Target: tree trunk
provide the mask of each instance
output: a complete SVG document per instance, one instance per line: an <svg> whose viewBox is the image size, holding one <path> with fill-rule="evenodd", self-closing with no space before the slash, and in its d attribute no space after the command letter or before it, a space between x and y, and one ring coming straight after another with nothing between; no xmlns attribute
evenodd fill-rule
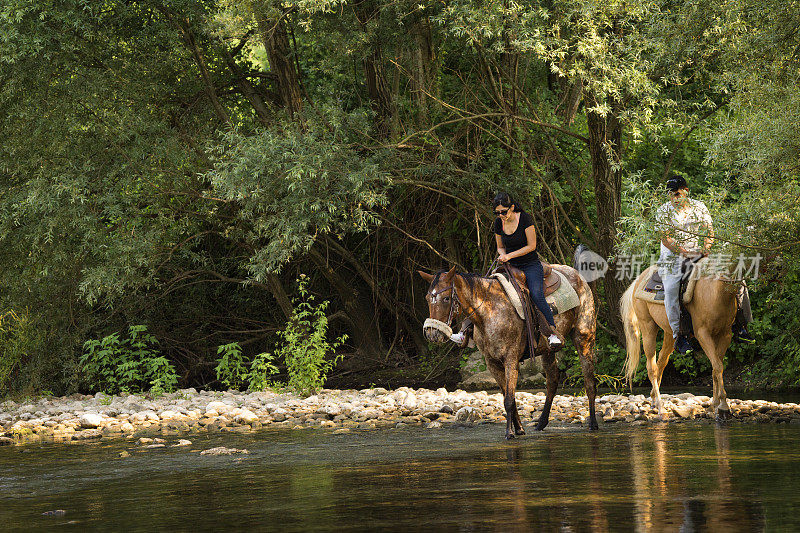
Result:
<svg viewBox="0 0 800 533"><path fill-rule="evenodd" d="M598 248L597 252L606 259L614 253L617 233L616 224L621 214L621 152L622 128L619 119L620 106L617 101L611 100L611 110L604 116L594 111L587 112L587 122L589 133L589 146L597 209ZM609 269L604 279L605 297L608 305L602 307L606 312L605 320L611 327L618 339L623 340L624 334L621 320L619 316L619 300L625 288L624 281L615 279L616 269L614 263L609 261ZM592 107L598 106L598 102L591 95L586 102Z"/></svg>
<svg viewBox="0 0 800 533"><path fill-rule="evenodd" d="M369 38L370 49L363 61L366 88L368 96L375 114L375 124L376 136L381 139L390 138L393 112L393 102L386 75L380 41L377 35L373 38ZM368 23L380 15L378 5L372 0L361 0L353 4L353 12L363 31L368 32Z"/></svg>
<svg viewBox="0 0 800 533"><path fill-rule="evenodd" d="M435 55L432 40L431 22L427 16L422 16L415 19L412 25L412 30L416 45L413 50L413 66L412 95L417 115L417 125L421 128L429 127L430 121L430 104L432 97L438 96L435 72Z"/></svg>
<svg viewBox="0 0 800 533"><path fill-rule="evenodd" d="M180 29L185 43L192 55L200 73L204 90L216 114L220 121L227 125L232 124L227 112L222 105L218 97L211 77L206 65L205 59L196 39L195 35L190 26L188 20L183 20L166 9L162 9L162 13Z"/></svg>
<svg viewBox="0 0 800 533"><path fill-rule="evenodd" d="M380 334L374 309L365 307L358 297L357 291L329 265L326 259L319 251L312 247L309 253L309 257L339 296L348 320L351 324L352 337L358 349L366 356L377 361L383 357L380 340Z"/></svg>
<svg viewBox="0 0 800 533"><path fill-rule="evenodd" d="M234 58L224 43L221 44L225 61L236 80L237 85L242 95L249 101L256 113L259 120L262 124L268 124L271 114L264 101L244 74L237 65Z"/></svg>
<svg viewBox="0 0 800 533"><path fill-rule="evenodd" d="M427 343L421 332L421 328L409 322L408 318L414 318L413 316L407 317L397 300L389 295L387 290L382 288L376 279L365 267L363 263L356 258L350 250L328 237L325 242L330 247L348 263L352 269L356 271L367 284L383 308L388 312L394 314L398 325L414 343L419 354L426 354L428 350Z"/></svg>
<svg viewBox="0 0 800 533"><path fill-rule="evenodd" d="M269 16L258 10L254 12L259 31L266 49L271 71L277 80L277 90L282 105L289 113L291 117L302 110L303 104L299 73L296 68L296 63L293 59L285 24L286 12L283 8L276 7L270 11L275 13L275 16Z"/></svg>
<svg viewBox="0 0 800 533"><path fill-rule="evenodd" d="M282 312L287 319L291 317L293 310L293 306L289 297L285 291L279 278L274 274L267 274L266 284L274 298L275 298Z"/></svg>

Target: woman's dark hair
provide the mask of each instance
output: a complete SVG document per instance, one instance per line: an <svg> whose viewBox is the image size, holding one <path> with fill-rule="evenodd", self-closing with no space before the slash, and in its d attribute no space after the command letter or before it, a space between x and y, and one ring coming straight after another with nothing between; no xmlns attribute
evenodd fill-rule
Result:
<svg viewBox="0 0 800 533"><path fill-rule="evenodd" d="M515 211L521 211L519 204L515 201L511 195L506 192L499 192L495 197L492 203L494 210L499 206L508 207L515 205Z"/></svg>

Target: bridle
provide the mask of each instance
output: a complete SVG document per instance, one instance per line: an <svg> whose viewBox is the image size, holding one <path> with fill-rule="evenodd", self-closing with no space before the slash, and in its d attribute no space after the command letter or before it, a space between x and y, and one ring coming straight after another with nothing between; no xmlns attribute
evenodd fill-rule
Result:
<svg viewBox="0 0 800 533"><path fill-rule="evenodd" d="M450 309L446 323L448 326L452 323L453 319L457 317L460 312L462 306L455 288L455 283L453 279L450 285L437 292L434 290L431 294L431 298L434 299L444 295L445 293L450 292L452 293L451 300Z"/></svg>
<svg viewBox="0 0 800 533"><path fill-rule="evenodd" d="M451 297L450 309L446 322L428 317L423 324L423 329L430 328L435 329L443 333L449 338L453 332L450 325L461 313L464 307L459 298L455 286L455 275L454 278L448 286L438 291L434 290L430 294L431 299L434 300L450 291ZM464 318L466 319L472 317L485 302L485 299L478 307L474 308L471 313Z"/></svg>

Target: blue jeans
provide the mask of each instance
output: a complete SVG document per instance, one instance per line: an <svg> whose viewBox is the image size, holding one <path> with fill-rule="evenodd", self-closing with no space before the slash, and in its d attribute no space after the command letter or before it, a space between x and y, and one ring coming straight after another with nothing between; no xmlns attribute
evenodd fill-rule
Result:
<svg viewBox="0 0 800 533"><path fill-rule="evenodd" d="M536 306L542 313L550 326L555 329L554 319L551 309L544 296L544 291L543 268L541 262L537 260L519 267L526 275L526 282L530 292L532 300Z"/></svg>
<svg viewBox="0 0 800 533"><path fill-rule="evenodd" d="M670 254L662 254L659 260L659 266L658 271L662 279L665 296L664 300L665 310L670 327L672 331L673 338L677 339L679 331L680 321L680 312L679 293L681 280L682 276L680 267L681 257Z"/></svg>

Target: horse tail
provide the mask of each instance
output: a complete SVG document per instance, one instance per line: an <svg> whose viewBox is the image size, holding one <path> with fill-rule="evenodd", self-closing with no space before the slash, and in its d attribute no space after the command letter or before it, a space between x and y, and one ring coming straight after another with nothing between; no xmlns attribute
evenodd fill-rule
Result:
<svg viewBox="0 0 800 533"><path fill-rule="evenodd" d="M633 307L634 293L636 283L636 279L627 289L623 294L620 300L620 312L626 339L627 356L625 364L625 377L630 385L633 376L639 364L641 343L641 335L636 314Z"/></svg>

